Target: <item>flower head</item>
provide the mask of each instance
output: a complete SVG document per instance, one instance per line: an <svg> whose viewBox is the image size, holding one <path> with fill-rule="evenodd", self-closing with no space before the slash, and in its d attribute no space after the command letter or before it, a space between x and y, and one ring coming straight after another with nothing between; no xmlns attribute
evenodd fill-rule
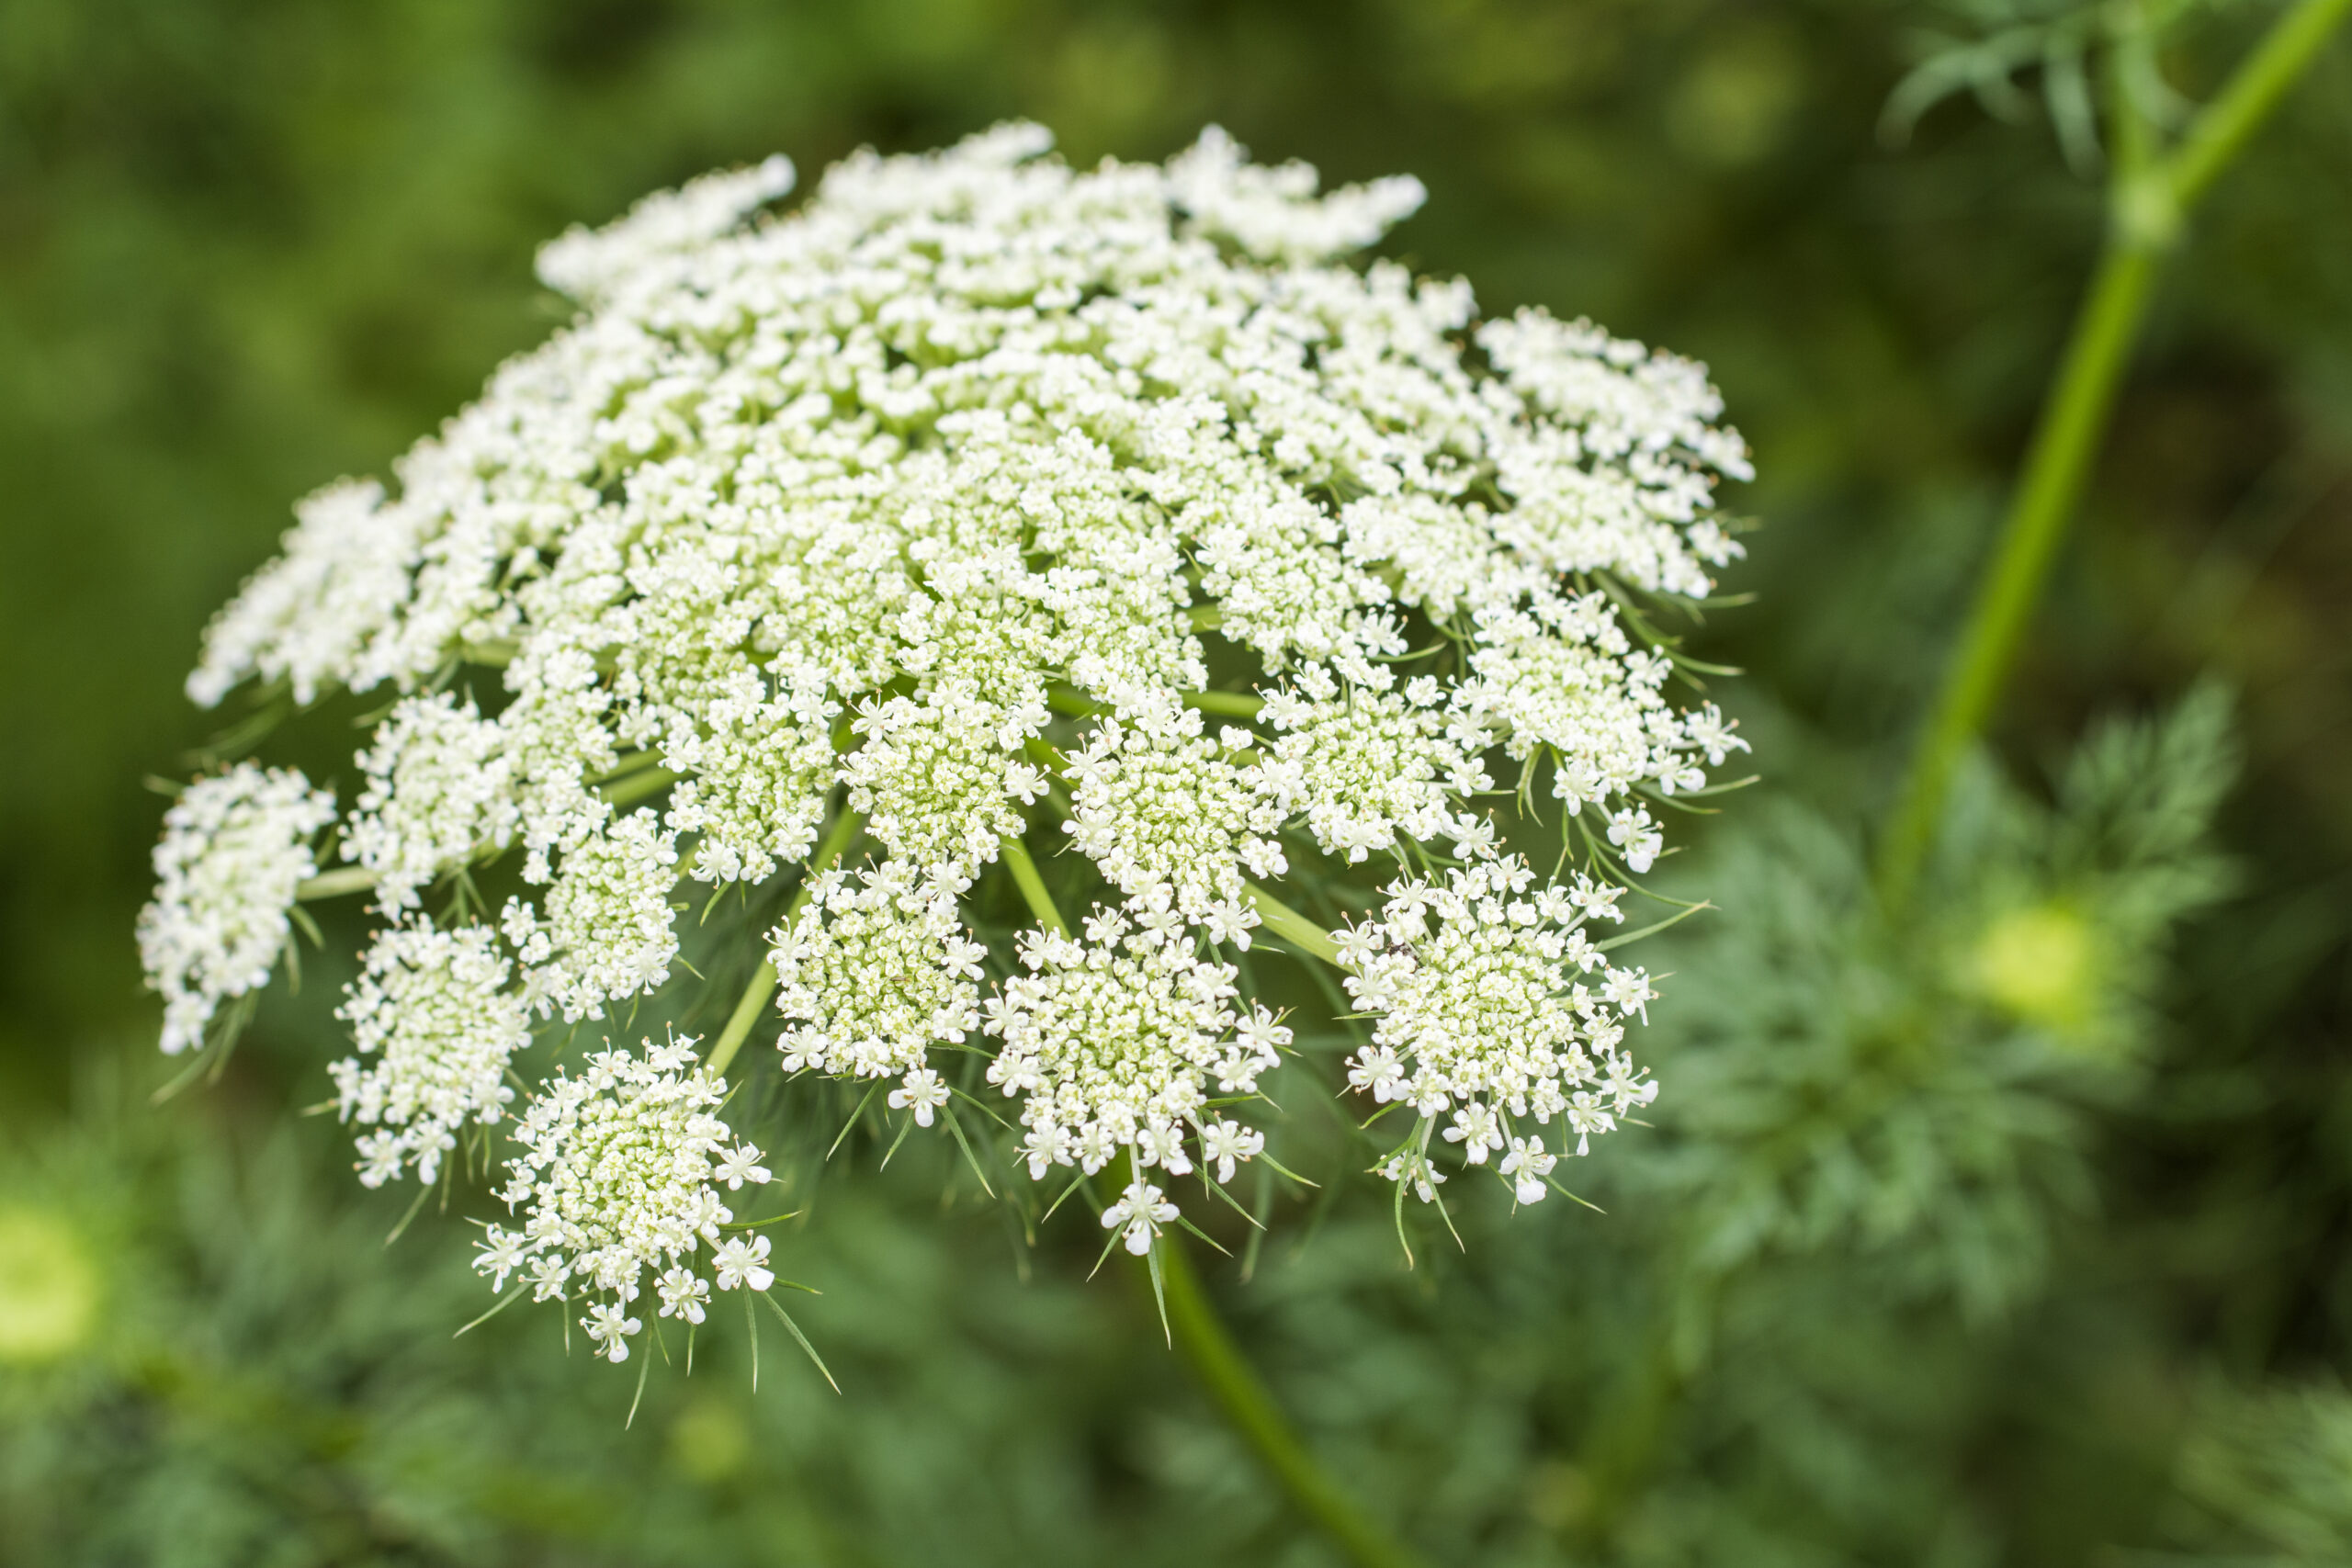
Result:
<svg viewBox="0 0 2352 1568"><path fill-rule="evenodd" d="M1347 1065L1351 1086L1414 1107L1416 1131L1385 1168L1433 1201L1443 1159L1500 1172L1524 1197L1552 1155L1519 1123L1563 1118L1583 1147L1656 1090L1618 1048L1652 994L1643 971L1608 967L1584 926L1620 918L1607 880L1536 886L1481 802L1502 775L1562 803L1602 866L1646 869L1666 848L1653 801L1695 790L1742 744L1720 713L1668 701L1672 660L1620 606L1626 595L1704 597L1738 548L1713 514L1713 487L1748 466L1699 366L1536 310L1483 319L1467 285L1347 260L1419 205L1410 178L1323 192L1307 166L1257 167L1217 130L1167 164L1068 168L1037 127L1004 126L932 156L848 158L790 211L788 162L707 177L546 247L539 271L578 313L395 466L395 483L344 482L303 502L282 550L211 624L190 694L211 705L246 680L388 693L343 848L393 920L346 1007L361 1050L334 1071L371 1181L435 1169L465 1122L493 1118L528 1014L597 1020L676 983L681 879L807 895L767 936L785 1068L870 1081L920 1126L956 1119L933 1049L994 1050L986 1080L1016 1101L1030 1174L1130 1160L1115 1230L1143 1248L1175 1208L1151 1178L1226 1180L1267 1149L1247 1105L1291 1038L1272 1010L1238 994L1244 958L1297 857L1462 867L1391 883L1385 908L1334 938L1374 1040ZM721 1237L729 1193L769 1173L716 1117L720 1086L673 1044L603 1054L539 1087L521 1119L506 1195L521 1228L487 1231L477 1267L547 1299L595 1298L588 1330L617 1359L649 1273L663 1315L696 1322L708 1292L771 1284L765 1238ZM141 940L175 1050L266 973L331 804L294 776L245 768L194 787L173 814ZM489 928L435 929L416 912L435 879L514 850L523 885ZM881 863L854 875L808 863L827 827L862 829ZM1067 840L1053 878L1092 909L1066 935L1023 846ZM1046 927L987 946L1022 904Z"/></svg>
<svg viewBox="0 0 2352 1568"><path fill-rule="evenodd" d="M966 937L954 914L954 903L895 865L812 884L812 897L797 919L771 932L771 962L778 977L777 1006L786 1021L778 1042L787 1070L870 1078L920 1072L932 1043L960 1043L979 1023L978 978L984 948Z"/></svg>
<svg viewBox="0 0 2352 1568"><path fill-rule="evenodd" d="M357 758L367 781L345 829L341 856L375 873L379 907L390 913L418 905L417 890L446 869L463 863L487 845L503 847L519 827L520 810L512 786L513 760L505 754L503 731L496 723L481 718L471 701L460 705L447 693L404 698L377 730L375 744Z"/></svg>
<svg viewBox="0 0 2352 1568"><path fill-rule="evenodd" d="M1652 995L1641 971L1611 968L1580 931L1584 916L1573 896L1556 888L1531 897L1533 872L1514 856L1468 864L1435 883L1408 878L1393 883L1380 918L1357 928L1346 987L1364 1012L1376 1018L1372 1044L1350 1061L1350 1084L1381 1101L1406 1100L1474 1166L1506 1149L1504 1176L1516 1178L1524 1202L1529 1178L1551 1168L1541 1145L1511 1132L1513 1122L1564 1117L1578 1135L1577 1154L1588 1153L1590 1134L1613 1129L1616 1118L1654 1099L1657 1087L1623 1054L1623 1019ZM1421 1179L1408 1160L1390 1169L1391 1179ZM1582 977L1598 970L1598 987Z"/></svg>
<svg viewBox="0 0 2352 1568"><path fill-rule="evenodd" d="M479 1267L503 1280L520 1254L533 1255L543 1298L573 1280L612 1300L610 1307L593 1307L591 1331L616 1362L627 1356L625 1338L639 1326L620 1309L637 1297L648 1270L660 1274L666 1314L703 1299L670 1277L680 1269L691 1275L699 1248L708 1243L719 1258L741 1258L741 1237L722 1242L720 1229L733 1218L715 1187L727 1175L759 1181L758 1151L736 1142L714 1111L723 1099L725 1084L691 1066L693 1040L649 1047L643 1056L611 1049L592 1055L577 1077L560 1072L530 1100L514 1137L521 1149L510 1162L505 1201L525 1213L520 1234L490 1226ZM743 1283L743 1268L719 1269L719 1289Z"/></svg>
<svg viewBox="0 0 2352 1568"><path fill-rule="evenodd" d="M159 886L138 919L138 941L148 984L166 998L162 1049L174 1055L198 1042L221 1001L260 988L287 942L298 886L318 870L311 840L335 818L333 795L312 788L300 772L240 763L220 774L192 783L165 815L164 833L153 856Z"/></svg>
<svg viewBox="0 0 2352 1568"><path fill-rule="evenodd" d="M359 1054L332 1066L342 1120L369 1130L359 1137L361 1179L379 1186L413 1164L421 1182L431 1183L465 1122L495 1122L514 1094L504 1081L511 1057L530 1042L529 1019L519 997L505 989L512 967L487 927L469 926L444 932L418 920L379 933L337 1015L352 1025Z"/></svg>

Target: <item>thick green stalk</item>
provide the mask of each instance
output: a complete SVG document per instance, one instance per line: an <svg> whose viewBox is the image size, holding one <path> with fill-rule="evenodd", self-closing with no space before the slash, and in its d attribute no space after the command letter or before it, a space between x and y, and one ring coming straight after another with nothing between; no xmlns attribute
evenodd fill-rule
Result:
<svg viewBox="0 0 2352 1568"><path fill-rule="evenodd" d="M2014 660L2022 630L2041 593L2091 463L2145 310L2157 258L2147 245L2109 243L2082 309L2027 457L2017 491L1881 846L1880 882L1890 904L1905 899L1924 862L1956 766L1985 722Z"/></svg>
<svg viewBox="0 0 2352 1568"><path fill-rule="evenodd" d="M1162 1237L1157 1248L1162 1297L1170 1335L1209 1394L1302 1514L1329 1535L1359 1568L1418 1568L1419 1558L1367 1517L1307 1450L1216 1314L1174 1235Z"/></svg>
<svg viewBox="0 0 2352 1568"><path fill-rule="evenodd" d="M776 987L778 977L770 959L763 955L707 1058L707 1068L713 1077L722 1075L742 1045ZM811 893L811 880L849 852L865 824L862 815L845 808L808 863L808 870L782 919L789 925L806 907Z"/></svg>
<svg viewBox="0 0 2352 1568"><path fill-rule="evenodd" d="M2166 157L2150 163L2138 150L2131 105L2113 106L2124 130L2114 186L2105 249L2047 397L1996 547L1881 841L1878 870L1881 892L1891 907L1905 903L1923 867L1959 761L1984 728L2013 665L2024 628L2041 593L2096 455L2145 312L2158 262L2185 214L2247 141L2352 7L2352 0L2302 0L2281 17Z"/></svg>

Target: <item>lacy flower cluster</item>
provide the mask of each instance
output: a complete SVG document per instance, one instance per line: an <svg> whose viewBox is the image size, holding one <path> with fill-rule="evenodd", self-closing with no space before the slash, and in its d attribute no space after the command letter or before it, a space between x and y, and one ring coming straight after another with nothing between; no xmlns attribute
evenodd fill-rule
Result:
<svg viewBox="0 0 2352 1568"><path fill-rule="evenodd" d="M172 814L141 941L176 1049L267 972L299 886L367 887L390 923L345 1008L360 1050L334 1077L368 1179L434 1175L469 1128L500 1117L529 1030L624 1017L648 993L702 984L680 961L684 912L773 881L800 899L759 945L785 1071L889 1083L888 1106L923 1124L1007 1098L1030 1174L1120 1165L1113 1228L1148 1249L1185 1173L1222 1180L1263 1150L1255 1095L1289 1031L1238 987L1238 960L1289 911L1294 862L1389 886L1382 919L1347 931L1351 986L1378 1031L1351 1066L1361 1089L1415 1108L1419 1130L1386 1169L1430 1191L1430 1129L1533 1198L1553 1154L1521 1127L1561 1121L1578 1146L1649 1093L1617 1045L1647 990L1637 971L1596 970L1582 923L1616 896L1595 879L1542 888L1498 843L1497 807L1554 816L1598 876L1646 871L1663 846L1653 806L1700 788L1739 741L1715 708L1669 701L1672 662L1632 605L1702 598L1739 548L1720 525L1713 487L1749 469L1701 367L1538 310L1481 318L1467 285L1346 260L1417 208L1422 190L1405 177L1321 194L1306 166L1258 167L1217 130L1164 165L1065 166L1036 127L1006 126L933 156L852 156L793 208L788 162L707 177L545 249L539 273L577 315L396 464L392 482L344 481L304 501L281 551L214 620L188 692L209 705L245 683L300 706L336 689L386 694L325 874L311 861L330 805L296 775L243 767L197 784ZM585 1279L605 1300L591 1331L618 1352L639 1274L660 1267L664 1313L699 1312L690 1265L721 1213L699 1173L723 1143L706 1089L669 1047L542 1083L520 1118L522 1231L491 1233L497 1277L528 1262L543 1293ZM494 911L432 890L505 856L521 889ZM1034 929L973 928L1012 878ZM1077 927L1051 905L1031 850L1046 860Z"/></svg>
<svg viewBox="0 0 2352 1568"><path fill-rule="evenodd" d="M764 1290L773 1283L766 1236L721 1237L733 1214L715 1189L722 1181L732 1190L770 1179L758 1148L736 1141L714 1111L723 1102L725 1085L695 1067L691 1038L649 1047L642 1060L620 1049L592 1055L578 1077L560 1072L541 1089L517 1131L504 1201L526 1216L520 1230L487 1225L475 1264L501 1290L509 1273L525 1268L537 1299L562 1299L576 1290L591 1302L584 1326L602 1355L621 1361L643 1322L630 1312L646 1277L653 1274L660 1315L695 1325L703 1321L712 1288Z"/></svg>

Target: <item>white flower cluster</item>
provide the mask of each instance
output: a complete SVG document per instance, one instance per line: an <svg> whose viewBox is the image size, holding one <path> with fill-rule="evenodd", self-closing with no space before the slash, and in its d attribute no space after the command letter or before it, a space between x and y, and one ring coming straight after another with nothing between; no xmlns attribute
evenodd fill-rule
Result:
<svg viewBox="0 0 2352 1568"><path fill-rule="evenodd" d="M474 1266L503 1291L508 1274L526 1268L537 1300L566 1299L572 1285L608 1299L592 1303L582 1324L601 1354L623 1361L643 1321L628 1313L647 1272L655 1270L660 1315L702 1323L714 1276L719 1289L766 1289L773 1281L765 1236L720 1238L733 1213L715 1189L722 1181L733 1191L771 1179L755 1146L736 1141L714 1111L724 1100L725 1085L694 1066L693 1039L646 1047L642 1059L623 1049L593 1055L577 1078L560 1073L532 1098L517 1132L504 1201L528 1209L520 1231L488 1225ZM712 1247L709 1276L695 1272L696 1254L705 1242Z"/></svg>
<svg viewBox="0 0 2352 1568"><path fill-rule="evenodd" d="M153 855L158 891L138 918L137 937L148 985L165 998L162 1049L173 1055L200 1042L220 1002L263 987L289 935L289 916L300 885L317 872L311 840L335 818L334 796L312 787L300 772L241 763L220 774L192 783L165 815L164 835Z"/></svg>
<svg viewBox="0 0 2352 1568"><path fill-rule="evenodd" d="M1049 931L1024 933L1020 958L1030 973L1012 977L989 1006L985 1029L1003 1043L986 1077L1023 1103L1023 1149L1035 1180L1057 1166L1074 1166L1091 1175L1125 1149L1137 1172L1155 1165L1178 1177L1193 1169L1188 1137L1228 1180L1235 1164L1262 1148L1261 1137L1214 1114L1206 1084L1231 1097L1254 1093L1258 1077L1276 1065L1292 1034L1261 1006L1237 1017L1233 966L1201 959L1179 935L1183 922L1164 883L1127 911L1098 908L1087 922L1086 942ZM1131 1248L1146 1250L1152 1228L1128 1233Z"/></svg>
<svg viewBox="0 0 2352 1568"><path fill-rule="evenodd" d="M521 816L511 784L511 766L498 725L483 719L470 700L461 705L446 694L404 698L379 728L374 745L357 757L368 785L359 793L342 846L342 857L374 873L378 907L388 914L418 906L418 890L449 866L463 863L485 847L502 848L514 837Z"/></svg>
<svg viewBox="0 0 2352 1568"><path fill-rule="evenodd" d="M1521 1201L1540 1201L1555 1156L1513 1124L1563 1118L1580 1155L1632 1109L1650 1103L1657 1088L1621 1050L1627 1018L1645 1015L1654 995L1645 971L1610 967L1583 928L1592 919L1620 919L1618 888L1582 877L1530 893L1534 872L1517 856L1501 856L1453 871L1440 883L1404 877L1391 884L1380 919L1337 934L1350 995L1377 1021L1372 1044L1349 1061L1348 1082L1378 1100L1408 1103L1419 1118L1412 1134L1383 1171L1391 1180L1413 1180L1425 1201L1443 1179L1427 1162L1429 1132L1449 1115L1442 1135L1474 1166L1498 1152Z"/></svg>
<svg viewBox="0 0 2352 1568"><path fill-rule="evenodd" d="M396 485L345 481L302 502L282 551L213 622L189 693L208 705L251 678L308 699L331 686L401 692L368 750L344 851L418 944L420 891L439 874L515 846L526 887L496 922L514 969L469 1032L441 1010L495 967L484 934L463 935L468 967L385 969L366 1008L379 1063L348 1075L347 1115L381 1103L372 1171L440 1147L518 1008L586 1020L664 985L678 964L678 882L760 883L807 862L829 818L859 813L885 863L859 879L832 878L773 942L788 1066L899 1081L889 1103L925 1121L951 1107L924 1055L974 1029L986 956L957 909L1012 842L1055 818L1103 900L1080 937L1030 931L986 1017L995 1084L1021 1098L1032 1174L1134 1152L1136 1187L1115 1227L1148 1246L1167 1201L1143 1171L1230 1170L1260 1146L1209 1098L1250 1096L1288 1032L1235 997L1218 946L1249 947L1264 884L1314 850L1352 863L1441 840L1487 878L1497 829L1476 806L1498 751L1596 823L1636 872L1663 849L1645 796L1693 791L1740 741L1715 710L1672 707L1664 650L1636 646L1615 604L1628 592L1703 597L1738 549L1712 514L1713 485L1749 469L1701 367L1536 311L1482 321L1467 286L1345 261L1420 202L1409 178L1320 194L1307 167L1256 168L1217 130L1166 165L1065 166L1037 127L1009 125L933 156L848 158L792 211L787 162L700 180L544 250L540 276L580 308L549 343L503 366L478 401L395 464ZM1442 939L1398 937L1357 977L1397 1067L1359 1066L1453 1113L1469 1153L1496 1150L1473 1105L1568 1116L1610 1050L1521 1029L1480 987L1503 986L1602 1031L1559 974L1573 926L1521 927L1515 892L1480 968ZM273 954L320 816L271 807L282 876L232 832L176 826L149 942L180 1044ZM609 1065L541 1100L567 1116L653 1093ZM585 1179L537 1208L589 1236L615 1187ZM530 1231L535 1267L623 1252ZM500 671L497 702L443 695L465 666ZM1518 1080L1477 1067L1544 1041ZM571 1134L539 1119L531 1145L560 1152ZM247 937L214 884L255 912Z"/></svg>
<svg viewBox="0 0 2352 1568"><path fill-rule="evenodd" d="M687 871L708 881L763 877L808 851L836 781L895 858L955 886L984 868L1046 782L1027 755L1058 685L1106 705L1139 687L1172 698L1206 684L1205 634L1367 700L1391 688L1403 611L1419 608L1467 639L1469 661L1431 701L1460 750L1551 748L1576 796L1684 781L1693 742L1597 597L1563 592L1559 574L1610 571L1642 588L1698 595L1735 548L1705 513L1712 477L1747 469L1698 367L1534 312L1479 325L1466 287L1333 265L1420 199L1410 180L1317 197L1307 168L1254 169L1217 133L1164 169L1109 164L1081 175L1046 158L1041 131L1011 126L934 157L853 157L796 214L760 216L789 186L788 164L712 178L548 247L542 272L588 307L581 321L498 373L483 400L399 463L399 491L351 484L306 504L285 551L215 622L191 692L209 702L250 674L316 688L421 682L455 659L503 663L513 700L491 721L441 700L397 710L377 745L350 845L398 906L424 876L521 825L535 881L560 881L567 857L610 858L594 783L639 748L682 775L659 831L695 836ZM1424 835L1445 807L1424 784L1476 787L1452 750L1417 742L1404 785L1305 795L1296 769L1271 798L1349 854L1373 852L1383 823ZM529 962L537 993L580 1016L663 972L636 894L604 954L580 921ZM1083 829L1125 889L1182 841L1097 816ZM1190 917L1235 919L1230 851L1178 892ZM1395 715L1351 754L1373 770L1405 739ZM1156 772L1170 784L1218 774L1180 746ZM835 755L833 721L855 705L857 747Z"/></svg>
<svg viewBox="0 0 2352 1568"><path fill-rule="evenodd" d="M1450 729L1440 705L1442 689L1434 679L1422 675L1408 682L1404 694L1353 690L1343 696L1327 688L1319 702L1290 692L1269 696L1263 716L1282 733L1260 772L1261 787L1285 818L1301 815L1321 850L1356 863L1393 844L1400 831L1424 842L1440 836L1464 837L1477 830L1451 810L1455 800L1492 787L1476 750L1478 736Z"/></svg>
<svg viewBox="0 0 2352 1568"><path fill-rule="evenodd" d="M810 900L797 920L772 932L770 960L778 976L778 1008L787 1021L778 1041L786 1072L814 1071L846 1077L902 1077L891 1102L929 1126L947 1090L924 1060L932 1043L960 1043L979 1026L978 987L986 948L964 936L955 918L954 904L893 864L851 877L835 869L812 879Z"/></svg>
<svg viewBox="0 0 2352 1568"><path fill-rule="evenodd" d="M676 883L676 834L662 829L654 811L641 808L573 846L546 898L545 918L520 898L510 900L503 914L503 929L530 970L526 997L544 1013L560 1010L568 1021L603 1017L605 1003L651 990L666 979L678 948L669 896Z"/></svg>
<svg viewBox="0 0 2352 1568"><path fill-rule="evenodd" d="M514 1094L504 1081L510 1059L531 1040L527 1014L520 998L506 989L512 967L490 930L477 925L444 931L418 920L379 932L337 1016L351 1024L360 1055L332 1065L342 1121L372 1129L357 1139L360 1179L368 1187L379 1186L413 1164L424 1184L435 1180L443 1156L456 1146L456 1134L469 1121L494 1123Z"/></svg>
<svg viewBox="0 0 2352 1568"><path fill-rule="evenodd" d="M1253 779L1234 764L1255 742L1249 731L1227 726L1216 742L1205 739L1203 713L1182 705L1173 694L1148 688L1120 693L1120 711L1096 726L1088 746L1068 759L1073 812L1063 827L1109 882L1134 899L1167 888L1178 913L1208 928L1215 939L1249 946L1248 930L1258 919L1245 901L1243 870L1258 877L1280 876L1288 868L1282 848L1272 839L1287 813L1253 795Z"/></svg>

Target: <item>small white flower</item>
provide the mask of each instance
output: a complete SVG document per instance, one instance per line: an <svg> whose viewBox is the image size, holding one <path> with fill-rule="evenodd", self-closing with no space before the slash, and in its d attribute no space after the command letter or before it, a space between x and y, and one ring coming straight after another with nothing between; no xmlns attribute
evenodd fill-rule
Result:
<svg viewBox="0 0 2352 1568"><path fill-rule="evenodd" d="M1472 1164L1484 1164L1490 1150L1500 1150L1505 1145L1496 1115L1490 1108L1474 1100L1464 1103L1456 1111L1454 1122L1444 1130L1443 1136L1447 1141L1462 1144L1465 1159Z"/></svg>
<svg viewBox="0 0 2352 1568"><path fill-rule="evenodd" d="M640 1320L627 1315L625 1307L616 1304L599 1303L591 1304L588 1315L580 1320L591 1338L599 1348L598 1353L616 1364L627 1359L630 1353L625 1338L640 1331Z"/></svg>
<svg viewBox="0 0 2352 1568"><path fill-rule="evenodd" d="M1547 1195L1544 1179L1555 1166L1557 1156L1545 1153L1542 1137L1514 1137L1510 1141L1510 1147L1498 1165L1500 1174L1512 1179L1517 1202L1529 1205L1541 1201Z"/></svg>
<svg viewBox="0 0 2352 1568"><path fill-rule="evenodd" d="M1155 1117L1147 1122L1136 1140L1136 1153L1140 1163L1159 1165L1173 1177L1188 1174L1193 1167L1184 1147L1184 1127Z"/></svg>
<svg viewBox="0 0 2352 1568"><path fill-rule="evenodd" d="M729 1190L740 1190L745 1181L763 1185L771 1179L771 1172L760 1163L761 1152L751 1145L739 1145L719 1158L712 1172L713 1181L725 1181Z"/></svg>
<svg viewBox="0 0 2352 1568"><path fill-rule="evenodd" d="M764 1235L747 1237L737 1236L727 1239L715 1249L713 1267L718 1288L725 1292L745 1287L754 1292L765 1292L773 1286L775 1277L766 1264L770 1252L770 1240Z"/></svg>
<svg viewBox="0 0 2352 1568"><path fill-rule="evenodd" d="M541 1253L530 1258L530 1282L534 1285L534 1302L566 1299L568 1284L572 1271L560 1254Z"/></svg>
<svg viewBox="0 0 2352 1568"><path fill-rule="evenodd" d="M1140 1257L1148 1252L1160 1225L1174 1220L1179 1213L1175 1205L1165 1201L1160 1188L1138 1179L1126 1187L1119 1200L1105 1209L1101 1219L1104 1229L1125 1228L1124 1245L1130 1253Z"/></svg>
<svg viewBox="0 0 2352 1568"><path fill-rule="evenodd" d="M949 1089L936 1073L928 1067L919 1067L910 1071L903 1079L900 1087L890 1093L887 1100L892 1109L912 1110L918 1124L924 1127L932 1126L935 1111L949 1101Z"/></svg>
<svg viewBox="0 0 2352 1568"><path fill-rule="evenodd" d="M491 1278L492 1291L503 1292L508 1276L522 1266L527 1254L523 1236L495 1225L486 1226L473 1264L476 1270Z"/></svg>
<svg viewBox="0 0 2352 1568"><path fill-rule="evenodd" d="M675 1316L685 1322L697 1325L705 1321L707 1303L710 1293L710 1282L681 1267L673 1266L661 1276L657 1288L661 1303L660 1316Z"/></svg>
<svg viewBox="0 0 2352 1568"><path fill-rule="evenodd" d="M1424 1203L1436 1201L1436 1186L1443 1184L1448 1179L1419 1155L1398 1155L1391 1158L1382 1168L1380 1174L1392 1182L1410 1182L1419 1200Z"/></svg>
<svg viewBox="0 0 2352 1568"><path fill-rule="evenodd" d="M1223 1120L1210 1125L1201 1134L1203 1158L1216 1166L1217 1180L1228 1183L1234 1176L1237 1161L1247 1161L1263 1151L1265 1141L1262 1132L1245 1128L1232 1120Z"/></svg>

